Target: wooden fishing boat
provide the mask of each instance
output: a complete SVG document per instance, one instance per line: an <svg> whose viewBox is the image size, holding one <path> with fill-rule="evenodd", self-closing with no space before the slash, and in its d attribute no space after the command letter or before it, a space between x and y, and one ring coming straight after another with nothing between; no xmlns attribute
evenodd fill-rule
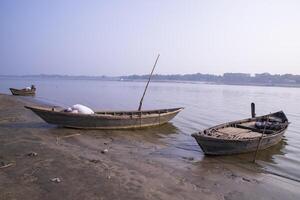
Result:
<svg viewBox="0 0 300 200"><path fill-rule="evenodd" d="M201 148L205 154L210 155L223 155L243 153L255 151L265 149L274 145L281 141L283 135L287 128L289 123L287 118L283 111L279 111L271 114L237 121L227 123L215 126L205 130L198 133L192 134Z"/></svg>
<svg viewBox="0 0 300 200"><path fill-rule="evenodd" d="M164 124L174 118L183 108L179 107L179 108L164 109L154 110L142 110L143 100L155 68L160 55L158 54L147 83L143 94L137 111L107 111L93 112L93 114L85 114L68 112L68 110L62 109L55 109L55 107L50 108L31 106L24 106L31 110L45 121L48 123L53 124L60 126L72 128L89 129L125 129L140 128L154 126Z"/></svg>
<svg viewBox="0 0 300 200"><path fill-rule="evenodd" d="M177 108L154 110L132 111L110 111L108 112L104 111L96 112L93 114L83 114L67 112L63 109L39 107L35 106L24 106L31 110L45 121L48 123L53 124L60 126L72 128L89 129L123 129L140 128L153 126L160 125L166 123L176 116L183 108Z"/></svg>
<svg viewBox="0 0 300 200"><path fill-rule="evenodd" d="M34 96L36 91L36 88L33 86L31 86L30 89L28 88L21 89L9 88L11 92L13 95L26 96Z"/></svg>

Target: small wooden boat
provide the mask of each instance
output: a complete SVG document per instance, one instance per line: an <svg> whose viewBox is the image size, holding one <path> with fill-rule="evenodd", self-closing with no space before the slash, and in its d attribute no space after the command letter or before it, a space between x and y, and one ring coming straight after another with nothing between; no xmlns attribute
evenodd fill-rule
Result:
<svg viewBox="0 0 300 200"><path fill-rule="evenodd" d="M243 153L255 151L265 149L274 145L281 141L283 135L287 128L289 123L287 118L284 112L280 111L271 114L237 121L227 123L215 126L198 133L192 134L201 148L205 154L210 155L223 155Z"/></svg>
<svg viewBox="0 0 300 200"><path fill-rule="evenodd" d="M112 111L106 112L104 111L96 112L93 114L83 114L67 112L63 109L47 108L43 107L29 106L24 107L31 110L36 114L48 123L53 124L60 126L72 128L89 129L123 129L140 128L153 126L160 125L166 123L177 115L183 108L177 108L154 110L132 111Z"/></svg>
<svg viewBox="0 0 300 200"><path fill-rule="evenodd" d="M36 89L33 84L30 88L18 89L13 88L9 88L10 90L13 95L26 96L34 96L36 91Z"/></svg>

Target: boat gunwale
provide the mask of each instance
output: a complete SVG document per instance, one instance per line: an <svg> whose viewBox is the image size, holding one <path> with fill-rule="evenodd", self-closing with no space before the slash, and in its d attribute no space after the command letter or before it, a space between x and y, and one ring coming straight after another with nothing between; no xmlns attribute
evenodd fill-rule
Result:
<svg viewBox="0 0 300 200"><path fill-rule="evenodd" d="M30 106L29 106L24 106L24 107L33 111L40 112L42 112L52 114L57 114L65 116L87 117L97 118L102 117L104 117L108 119L120 119L120 120L124 119L128 119L129 116L132 119L136 118L137 119L144 118L157 117L161 117L166 116L177 113L184 109L185 108L181 107L165 109L144 110L140 111L97 111L93 114L84 114L78 113L64 112L56 110L51 110L53 107ZM112 113L124 113L121 115L115 115ZM147 113L152 112L154 113L147 114L145 113L149 112ZM160 113L159 111L165 111Z"/></svg>
<svg viewBox="0 0 300 200"><path fill-rule="evenodd" d="M10 88L8 89L22 92L33 92L37 90L35 89L26 90L26 88L20 89L14 88Z"/></svg>

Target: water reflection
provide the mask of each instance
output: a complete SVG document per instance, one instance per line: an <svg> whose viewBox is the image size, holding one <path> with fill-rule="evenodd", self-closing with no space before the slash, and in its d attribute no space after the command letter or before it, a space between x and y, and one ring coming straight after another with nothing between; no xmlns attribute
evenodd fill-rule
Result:
<svg viewBox="0 0 300 200"><path fill-rule="evenodd" d="M283 150L287 144L286 141L282 140L277 144L264 150L262 150L258 151L257 155L256 160L259 164L259 161L267 162L269 163L276 164L276 161L275 156L282 155L286 154L285 153ZM248 153L232 155L220 156L216 156L218 159L226 162L235 163L246 163L253 162L255 152L250 152Z"/></svg>
<svg viewBox="0 0 300 200"><path fill-rule="evenodd" d="M275 156L281 155L282 156L286 154L284 151L284 149L287 144L286 140L283 140L278 143L278 144L271 147L262 151L259 151L258 155L257 156L257 160L261 160L262 161L271 163L276 164L277 164L277 160L276 162Z"/></svg>

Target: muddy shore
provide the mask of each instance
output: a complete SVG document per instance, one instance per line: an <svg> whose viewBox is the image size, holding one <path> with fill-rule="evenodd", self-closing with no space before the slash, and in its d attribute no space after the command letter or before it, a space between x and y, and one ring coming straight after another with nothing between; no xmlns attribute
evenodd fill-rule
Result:
<svg viewBox="0 0 300 200"><path fill-rule="evenodd" d="M134 199L216 199L220 200L265 199L300 199L300 184L295 181L266 173L256 168L255 164L249 163L249 168L241 167L237 164L224 162L220 159L211 157L198 161L191 158L183 158L173 157L163 153L167 147L158 132L170 125L165 125L154 129L143 135L143 130L135 131L106 131L92 130L86 131L61 128L47 124L29 110L24 109L24 105L37 104L27 98L4 95L0 95L0 200L20 199L27 200L47 199L52 200L80 200L87 199L91 200ZM57 177L61 182L51 180ZM102 153L105 148L108 152Z"/></svg>

